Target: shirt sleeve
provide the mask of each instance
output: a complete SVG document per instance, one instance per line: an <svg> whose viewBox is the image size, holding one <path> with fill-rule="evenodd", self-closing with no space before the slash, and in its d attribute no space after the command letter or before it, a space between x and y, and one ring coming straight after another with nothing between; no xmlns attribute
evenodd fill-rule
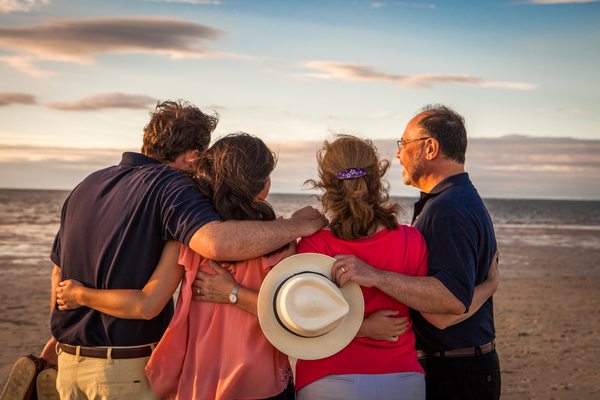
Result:
<svg viewBox="0 0 600 400"><path fill-rule="evenodd" d="M428 274L435 277L447 287L453 295L463 303L468 311L472 300L477 272L476 243L477 237L467 224L451 216L445 216L433 220L434 226L427 241L429 246L428 265Z"/></svg>
<svg viewBox="0 0 600 400"><path fill-rule="evenodd" d="M62 228L65 223L65 217L66 211L71 194L65 199L62 207L61 214L60 226L55 238L51 251L50 256L51 261L57 266L61 266L62 264L61 256L62 252L61 240L62 236Z"/></svg>
<svg viewBox="0 0 600 400"><path fill-rule="evenodd" d="M195 232L207 223L220 220L219 216L208 199L204 197L191 179L182 175L165 188L160 206L163 226L163 240L176 240L186 245L188 245Z"/></svg>

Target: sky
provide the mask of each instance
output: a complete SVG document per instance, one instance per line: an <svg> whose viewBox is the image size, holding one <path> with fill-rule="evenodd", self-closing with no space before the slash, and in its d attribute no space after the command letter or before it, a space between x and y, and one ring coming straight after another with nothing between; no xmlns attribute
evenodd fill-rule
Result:
<svg viewBox="0 0 600 400"><path fill-rule="evenodd" d="M138 150L150 110L162 99L183 99L221 116L214 138L241 130L262 137L279 155L279 164L273 176L273 192L301 192L304 180L315 176L315 151L336 133L354 134L375 140L382 155L394 160L388 178L394 195L416 196L416 189L402 186L400 175L401 168L392 155L407 122L427 103L444 103L465 116L469 138L467 169L484 197L600 199L600 78L600 1L583 0L387 1L358 0L336 1L169 0L0 0L0 187L21 188L70 189L93 170L117 163L123 150Z"/></svg>

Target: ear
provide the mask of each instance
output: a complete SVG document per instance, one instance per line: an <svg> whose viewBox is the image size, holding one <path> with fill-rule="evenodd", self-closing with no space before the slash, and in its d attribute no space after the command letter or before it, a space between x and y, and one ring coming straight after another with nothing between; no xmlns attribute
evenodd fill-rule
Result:
<svg viewBox="0 0 600 400"><path fill-rule="evenodd" d="M198 150L191 150L184 153L184 158L186 163L190 163L194 161L199 157L200 153L200 151Z"/></svg>
<svg viewBox="0 0 600 400"><path fill-rule="evenodd" d="M430 138L426 140L424 147L425 159L429 161L431 161L437 158L440 154L440 146L438 140L434 138Z"/></svg>

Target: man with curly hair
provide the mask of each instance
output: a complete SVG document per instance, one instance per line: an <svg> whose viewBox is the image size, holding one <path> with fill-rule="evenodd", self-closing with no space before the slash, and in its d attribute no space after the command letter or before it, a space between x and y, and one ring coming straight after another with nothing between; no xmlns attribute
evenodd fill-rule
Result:
<svg viewBox="0 0 600 400"><path fill-rule="evenodd" d="M300 209L288 219L269 221L221 221L209 200L201 194L189 173L193 171L190 163L205 151L218 121L217 115L207 115L196 107L184 102L166 101L158 105L145 129L141 153L125 152L119 164L94 172L77 185L65 201L62 212L60 227L51 252L51 259L55 265L52 274L52 307L51 326L53 336L57 341L59 371L57 385L62 399L113 397L136 399L155 398L144 374L144 368L156 342L161 338L173 314L172 300L156 315L148 316L147 320L120 319L83 307L62 312L56 306L55 288L61 280L74 279L94 289L142 289L149 280L161 258L167 241L177 241L187 245L205 258L220 260L236 260L253 258L270 252L301 236L311 235L325 224L324 216L311 207Z"/></svg>

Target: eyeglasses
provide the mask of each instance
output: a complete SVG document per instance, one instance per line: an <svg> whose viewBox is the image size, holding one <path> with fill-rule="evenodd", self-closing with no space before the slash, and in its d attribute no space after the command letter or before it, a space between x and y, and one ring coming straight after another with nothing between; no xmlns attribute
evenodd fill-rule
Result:
<svg viewBox="0 0 600 400"><path fill-rule="evenodd" d="M430 137L421 137L423 138L409 139L402 139L397 141L398 147L398 149L400 149L404 146L410 143L425 140L432 138Z"/></svg>

